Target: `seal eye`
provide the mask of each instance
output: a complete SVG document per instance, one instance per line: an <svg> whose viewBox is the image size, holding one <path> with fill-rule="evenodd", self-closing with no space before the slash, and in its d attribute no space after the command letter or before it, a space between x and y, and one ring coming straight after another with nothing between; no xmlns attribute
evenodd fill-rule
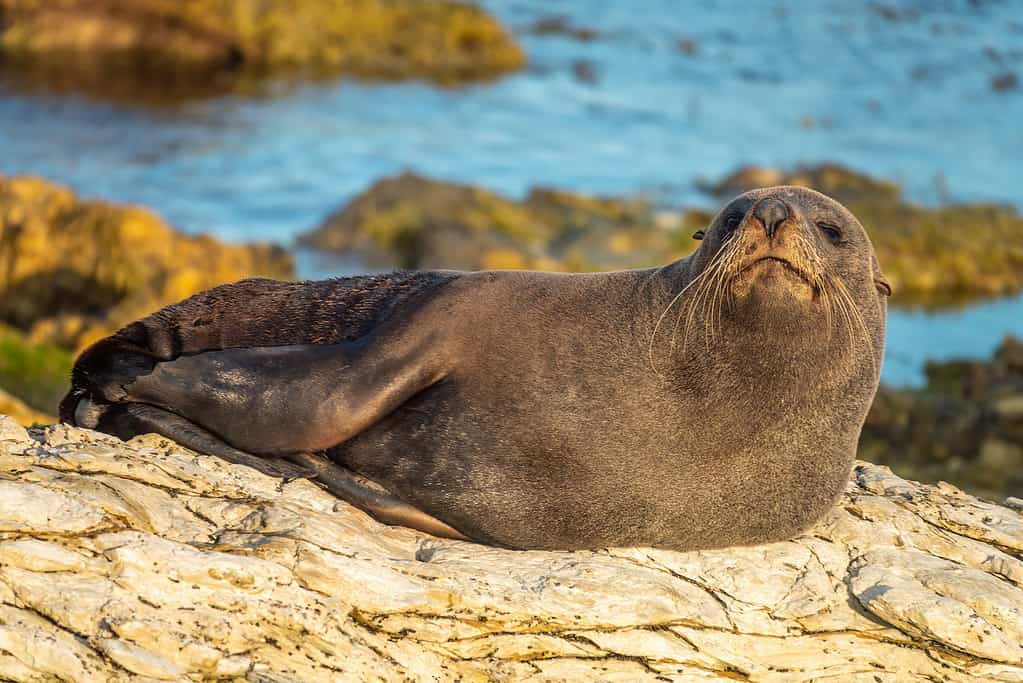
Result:
<svg viewBox="0 0 1023 683"><path fill-rule="evenodd" d="M742 220L743 215L733 213L725 219L725 227L729 232L734 231L738 227Z"/></svg>
<svg viewBox="0 0 1023 683"><path fill-rule="evenodd" d="M833 224L823 222L819 222L817 225L825 235L833 244L837 244L842 241L842 234L840 228Z"/></svg>
<svg viewBox="0 0 1023 683"><path fill-rule="evenodd" d="M704 239L705 235L705 231L703 230L698 230L692 235L693 239L697 240L701 240Z"/></svg>

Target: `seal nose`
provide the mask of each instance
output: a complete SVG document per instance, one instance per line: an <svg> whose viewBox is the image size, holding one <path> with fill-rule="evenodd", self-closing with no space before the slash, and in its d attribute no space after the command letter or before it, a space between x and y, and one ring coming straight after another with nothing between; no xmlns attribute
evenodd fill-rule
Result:
<svg viewBox="0 0 1023 683"><path fill-rule="evenodd" d="M753 214L764 226L768 238L772 238L780 224L789 217L790 214L787 206L783 201L772 198L765 198L754 207Z"/></svg>

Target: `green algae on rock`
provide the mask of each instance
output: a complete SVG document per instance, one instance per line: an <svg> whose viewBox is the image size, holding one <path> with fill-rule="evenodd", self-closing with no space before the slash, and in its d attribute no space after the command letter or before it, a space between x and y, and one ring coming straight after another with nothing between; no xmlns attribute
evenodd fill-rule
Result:
<svg viewBox="0 0 1023 683"><path fill-rule="evenodd" d="M789 184L811 187L837 199L847 206L867 228L882 266L893 287L895 303L935 306L964 303L977 298L1011 294L1023 290L1023 217L1012 207L981 203L961 203L931 208L915 205L903 199L898 184L876 179L834 164L798 168L790 172L752 166L742 168L717 183L702 183L703 189L723 198L763 185Z"/></svg>
<svg viewBox="0 0 1023 683"><path fill-rule="evenodd" d="M227 245L205 235L187 236L175 231L156 215L143 208L77 198L70 189L35 177L0 177L0 321L27 332L33 343L79 348L164 305L220 283L257 275L288 278L293 274L292 258L282 248L265 244Z"/></svg>
<svg viewBox="0 0 1023 683"><path fill-rule="evenodd" d="M710 216L698 211L658 214L648 202L637 198L604 198L535 187L524 200L516 201L481 188L405 173L380 180L324 221L318 228L300 238L302 244L333 251L354 251L373 264L414 268L451 268L474 269L523 268L576 271L651 265L672 257L680 257L692 249L691 231L703 226Z"/></svg>
<svg viewBox="0 0 1023 683"><path fill-rule="evenodd" d="M990 361L963 361L929 362L926 367L927 385L922 389L896 389L882 386L869 413L860 441L860 457L890 466L902 475L927 481L950 480L972 492L994 498L1023 495L1023 342L1009 336L998 348Z"/></svg>
<svg viewBox="0 0 1023 683"><path fill-rule="evenodd" d="M521 68L526 60L522 51L496 19L474 5L448 0L343 0L261 0L0 0L0 57L16 71L27 71L42 80L55 76L66 85L78 78L82 87L104 89L104 82L123 77L139 85L208 81L211 74L249 74L301 69L317 74L342 73L371 78L426 78L445 83L491 78Z"/></svg>
<svg viewBox="0 0 1023 683"><path fill-rule="evenodd" d="M0 413L10 414L24 424L54 422L48 415L56 415L59 402L68 389L73 357L69 350L52 345L32 343L25 335L6 325L0 324Z"/></svg>

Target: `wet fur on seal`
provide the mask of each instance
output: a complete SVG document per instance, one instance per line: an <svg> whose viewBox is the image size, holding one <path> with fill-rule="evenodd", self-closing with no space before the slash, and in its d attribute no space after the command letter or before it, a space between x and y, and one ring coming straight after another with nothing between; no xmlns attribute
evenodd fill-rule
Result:
<svg viewBox="0 0 1023 683"><path fill-rule="evenodd" d="M331 470L353 476L386 503L360 505L379 517L447 535L514 548L569 549L645 545L685 550L785 540L808 528L828 510L844 487L882 364L887 287L865 231L850 213L831 199L804 188L780 187L746 193L729 203L699 237L703 242L691 256L660 268L595 274L521 272L410 272L302 283L248 280L215 288L165 308L95 344L78 358L60 419L120 435L156 431L241 463L281 463L278 473L295 475L285 461L305 463L329 482Z"/></svg>

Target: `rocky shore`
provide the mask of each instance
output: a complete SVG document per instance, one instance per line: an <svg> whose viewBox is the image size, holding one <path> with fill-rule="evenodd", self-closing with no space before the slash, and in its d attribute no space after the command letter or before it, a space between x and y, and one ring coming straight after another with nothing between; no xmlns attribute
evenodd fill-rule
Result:
<svg viewBox="0 0 1023 683"><path fill-rule="evenodd" d="M506 551L383 526L304 480L281 481L148 435L125 444L102 434L60 426L30 432L0 417L0 531L0 676L6 680L172 680L218 678L241 680L539 680L691 681L712 678L772 682L815 679L855 681L1019 681L1023 676L1023 522L1018 509L982 502L950 486L932 487L901 479L882 467L858 462L838 506L809 532L789 542L688 554L634 547L570 553Z"/></svg>
<svg viewBox="0 0 1023 683"><path fill-rule="evenodd" d="M318 76L343 73L362 77L394 79L425 78L445 83L491 78L523 67L525 54L496 19L473 4L448 0L349 0L340 3L328 0L207 2L200 0L0 0L0 65L4 74L23 83L50 83L105 94L218 88L237 78L281 74Z"/></svg>
<svg viewBox="0 0 1023 683"><path fill-rule="evenodd" d="M379 180L327 218L320 226L300 238L300 244L343 253L352 253L375 265L412 268L513 269L520 268L577 271L647 266L683 256L695 247L690 233L705 225L711 214L702 211L660 212L640 197L598 197L542 187L532 188L524 200L516 201L480 187L432 179L408 172Z"/></svg>
<svg viewBox="0 0 1023 683"><path fill-rule="evenodd" d="M888 465L904 476L930 481L947 480L995 500L1007 495L1023 497L1023 341L1007 337L989 361L930 362L926 367L927 385L920 389L895 389L882 386L868 416L861 438L859 454L861 458Z"/></svg>

